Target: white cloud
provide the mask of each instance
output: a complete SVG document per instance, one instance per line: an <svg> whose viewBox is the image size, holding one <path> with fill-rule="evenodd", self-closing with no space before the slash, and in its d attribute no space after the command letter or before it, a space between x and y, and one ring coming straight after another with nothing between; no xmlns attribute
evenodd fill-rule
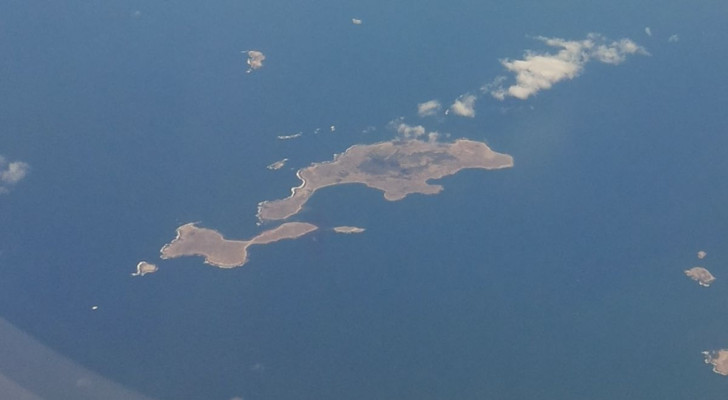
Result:
<svg viewBox="0 0 728 400"><path fill-rule="evenodd" d="M644 30L646 35L651 37L652 36L652 32L650 27L645 27L645 29Z"/></svg>
<svg viewBox="0 0 728 400"><path fill-rule="evenodd" d="M670 43L674 43L679 41L679 36L677 34L673 34L668 38L668 42Z"/></svg>
<svg viewBox="0 0 728 400"><path fill-rule="evenodd" d="M481 85L480 91L483 93L487 93L492 92L492 91L502 87L503 83L507 80L507 76L500 75L493 79L493 81L482 86Z"/></svg>
<svg viewBox="0 0 728 400"><path fill-rule="evenodd" d="M399 136L404 139L420 139L427 138L428 141L433 142L438 140L440 136L440 133L436 131L432 131L428 132L422 125L417 125L415 126L406 124L403 118L401 117L387 123L388 126L396 131Z"/></svg>
<svg viewBox="0 0 728 400"><path fill-rule="evenodd" d="M429 132L428 135L428 141L430 142L434 142L438 140L440 136L441 135L437 132Z"/></svg>
<svg viewBox="0 0 728 400"><path fill-rule="evenodd" d="M353 18L352 19L352 23L356 25L361 25L363 21L361 19Z"/></svg>
<svg viewBox="0 0 728 400"><path fill-rule="evenodd" d="M400 123L397 127L397 133L404 138L417 138L426 134L426 131L424 127L420 125L415 126L411 126L404 123Z"/></svg>
<svg viewBox="0 0 728 400"><path fill-rule="evenodd" d="M423 103L419 103L417 107L418 109L418 116L422 117L435 115L441 108L441 103L437 100L431 100Z"/></svg>
<svg viewBox="0 0 728 400"><path fill-rule="evenodd" d="M29 164L21 161L8 162L4 157L0 156L0 193L6 193L9 191L9 187L16 184L26 177L30 169Z"/></svg>
<svg viewBox="0 0 728 400"><path fill-rule="evenodd" d="M263 67L263 62L266 58L262 52L254 50L246 51L242 52L246 53L248 57L247 62L249 69L245 73L250 73L254 70L259 69Z"/></svg>
<svg viewBox="0 0 728 400"><path fill-rule="evenodd" d="M639 53L642 54L647 54L646 50L629 39L622 39L617 42L612 42L609 44L603 44L596 46L592 52L592 56L599 61L610 64L617 65L625 61L628 55Z"/></svg>
<svg viewBox="0 0 728 400"><path fill-rule="evenodd" d="M469 94L465 94L456 99L454 103L450 106L449 110L453 113L459 116L473 118L475 115L474 105L477 98L475 95Z"/></svg>
<svg viewBox="0 0 728 400"><path fill-rule="evenodd" d="M624 62L627 56L631 54L648 54L646 50L629 39L609 42L599 34L589 34L586 39L578 41L568 41L563 39L540 37L536 38L551 47L561 48L556 54L525 51L523 60L501 60L502 65L509 71L515 74L516 83L506 88L500 85L491 91L491 95L497 99L502 100L509 96L521 99L526 99L542 90L549 89L556 83L565 80L572 79L581 74L586 64L593 59L604 63L616 65Z"/></svg>

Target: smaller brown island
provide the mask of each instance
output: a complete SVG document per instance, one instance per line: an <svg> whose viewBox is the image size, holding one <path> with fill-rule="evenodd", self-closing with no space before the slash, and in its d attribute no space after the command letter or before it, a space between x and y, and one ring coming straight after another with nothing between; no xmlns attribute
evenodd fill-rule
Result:
<svg viewBox="0 0 728 400"><path fill-rule="evenodd" d="M267 166L266 168L270 170L277 170L281 169L285 165L288 160L289 159L285 158L284 159L277 161Z"/></svg>
<svg viewBox="0 0 728 400"><path fill-rule="evenodd" d="M724 349L719 349L721 350L705 351L702 353L705 358L705 363L713 365L713 372L721 375L728 376L728 350Z"/></svg>
<svg viewBox="0 0 728 400"><path fill-rule="evenodd" d="M398 201L413 193L429 195L437 194L443 190L442 185L429 183L430 180L435 180L455 174L464 169L481 169L494 170L513 167L513 158L509 155L495 152L482 142L460 139L450 143L444 143L412 139L408 140L396 140L367 145L354 145L341 154L335 155L333 161L313 164L297 171L297 176L301 181L300 185L291 189L291 195L287 198L259 203L257 215L260 221L283 220L301 211L304 205L317 190L327 187L345 184L362 184L382 191L387 201Z"/></svg>
<svg viewBox="0 0 728 400"><path fill-rule="evenodd" d="M702 267L694 267L684 271L687 276L696 281L703 287L708 287L714 282L716 278L706 269Z"/></svg>
<svg viewBox="0 0 728 400"><path fill-rule="evenodd" d="M168 259L186 256L205 256L205 263L222 268L232 268L244 265L248 261L247 250L249 246L266 244L286 239L294 239L318 229L314 224L295 222L291 222L263 232L249 240L227 240L217 231L210 229L197 227L194 223L188 223L177 228L177 235L175 239L160 250L162 259Z"/></svg>
<svg viewBox="0 0 728 400"><path fill-rule="evenodd" d="M144 275L153 273L158 271L158 267L154 264L144 261L142 261L137 264L136 268L136 272L132 273L131 276L144 276Z"/></svg>
<svg viewBox="0 0 728 400"><path fill-rule="evenodd" d="M367 229L353 226L338 226L333 228L333 230L337 233L349 234L362 233Z"/></svg>

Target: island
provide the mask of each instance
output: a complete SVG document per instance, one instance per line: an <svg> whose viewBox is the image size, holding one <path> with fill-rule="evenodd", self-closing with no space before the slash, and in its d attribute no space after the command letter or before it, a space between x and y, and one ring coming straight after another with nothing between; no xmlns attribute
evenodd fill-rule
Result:
<svg viewBox="0 0 728 400"><path fill-rule="evenodd" d="M333 228L333 229L336 233L351 234L357 233L361 233L365 231L365 228L363 228L352 226L338 226Z"/></svg>
<svg viewBox="0 0 728 400"><path fill-rule="evenodd" d="M363 184L369 187L383 191L385 200L398 201L412 193L429 194L436 194L444 190L441 185L427 183L429 180L438 179L454 174L463 169L501 169L513 166L513 159L510 155L498 153L492 150L483 142L461 139L448 143L410 139L399 139L390 141L367 145L355 145L349 148L343 153L335 155L333 161L313 164L297 171L297 177L303 182L298 186L291 189L291 195L286 199L259 202L257 215L260 221L285 219L299 212L315 191L329 186L345 184Z"/></svg>
<svg viewBox="0 0 728 400"><path fill-rule="evenodd" d="M702 267L694 267L685 271L684 271L687 276L696 281L703 287L708 287L714 282L716 278L706 269Z"/></svg>
<svg viewBox="0 0 728 400"><path fill-rule="evenodd" d="M285 135L279 135L278 134L277 139L282 140L288 140L297 138L301 136L302 136L303 132L299 132L295 134Z"/></svg>
<svg viewBox="0 0 728 400"><path fill-rule="evenodd" d="M244 265L248 261L247 252L248 246L266 244L286 239L294 239L318 229L314 224L295 222L291 222L263 232L249 240L227 240L218 232L211 229L198 227L195 223L188 223L177 228L177 236L173 241L163 246L160 251L162 260L186 256L205 256L205 263L222 268L232 268Z"/></svg>
<svg viewBox="0 0 728 400"><path fill-rule="evenodd" d="M705 364L713 364L713 371L718 374L728 376L728 349L719 349L721 350L705 351L702 353L705 357Z"/></svg>
<svg viewBox="0 0 728 400"><path fill-rule="evenodd" d="M285 158L284 159L277 161L267 166L266 168L270 170L278 170L284 166L288 160L289 159Z"/></svg>
<svg viewBox="0 0 728 400"><path fill-rule="evenodd" d="M137 264L136 268L136 272L132 273L131 276L143 276L147 274L153 273L158 271L158 267L154 264L145 261L141 261Z"/></svg>
<svg viewBox="0 0 728 400"><path fill-rule="evenodd" d="M267 58L262 52L255 50L251 50L249 51L243 51L243 53L246 53L248 57L247 61L246 61L249 67L246 71L248 74L254 71L263 67L263 61Z"/></svg>

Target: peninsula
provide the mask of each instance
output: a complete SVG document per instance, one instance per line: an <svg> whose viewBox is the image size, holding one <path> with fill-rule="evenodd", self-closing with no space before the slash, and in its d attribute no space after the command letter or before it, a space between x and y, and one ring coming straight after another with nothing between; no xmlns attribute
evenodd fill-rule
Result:
<svg viewBox="0 0 728 400"><path fill-rule="evenodd" d="M404 140L399 139L391 141L367 145L356 145L349 148L343 153L335 155L333 161L313 164L298 171L297 176L302 182L299 186L291 189L292 193L290 197L284 199L259 202L257 215L260 221L285 219L299 212L316 190L329 186L345 184L363 184L369 187L383 191L385 200L398 201L412 193L436 194L444 190L441 185L427 183L431 180L438 179L454 174L463 169L473 168L486 169L501 169L513 166L513 159L510 155L498 153L490 149L485 143L464 139L457 140L451 143L445 143L412 139Z"/></svg>
<svg viewBox="0 0 728 400"><path fill-rule="evenodd" d="M696 281L703 287L708 287L714 282L716 278L706 269L702 267L694 267L685 271L684 271L687 276Z"/></svg>
<svg viewBox="0 0 728 400"><path fill-rule="evenodd" d="M173 241L162 247L160 258L167 259L195 255L205 257L205 263L222 268L232 268L241 266L248 261L247 250L249 246L266 244L286 239L294 239L316 230L318 227L309 223L291 222L263 232L249 240L227 240L217 231L210 229L197 227L194 223L188 223L177 228L177 236Z"/></svg>

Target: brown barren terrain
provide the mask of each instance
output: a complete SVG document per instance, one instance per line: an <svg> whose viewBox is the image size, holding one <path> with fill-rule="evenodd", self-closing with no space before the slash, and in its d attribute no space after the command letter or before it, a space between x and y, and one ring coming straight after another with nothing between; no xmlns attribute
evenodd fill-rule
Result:
<svg viewBox="0 0 728 400"><path fill-rule="evenodd" d="M136 268L136 272L135 272L130 275L135 276L144 276L144 275L152 273L157 272L158 268L155 264L149 263L145 261L142 261L137 264Z"/></svg>
<svg viewBox="0 0 728 400"><path fill-rule="evenodd" d="M177 228L177 236L173 241L165 245L160 251L162 260L184 256L203 256L207 264L223 268L231 268L241 266L247 262L247 250L248 246L266 244L286 239L295 239L319 228L315 225L297 222L290 222L264 232L247 241L241 240L228 240L215 230L197 227L193 222Z"/></svg>
<svg viewBox="0 0 728 400"><path fill-rule="evenodd" d="M713 365L713 370L715 373L728 376L728 350L724 349L719 350L702 352L705 357L705 363Z"/></svg>
<svg viewBox="0 0 728 400"><path fill-rule="evenodd" d="M298 171L297 175L302 182L300 186L293 188L291 196L284 199L260 202L258 209L258 217L261 221L285 219L299 212L315 191L328 186L357 183L383 191L386 200L397 201L412 193L436 194L443 190L441 185L427 183L428 181L445 177L467 168L494 169L513 167L513 160L510 155L494 152L485 143L463 139L450 143L445 143L416 140L397 140L368 145L356 145L335 156L333 161L313 164Z"/></svg>
<svg viewBox="0 0 728 400"><path fill-rule="evenodd" d="M358 233L362 233L366 230L363 228L352 226L338 226L333 228L333 230L337 233L351 234Z"/></svg>
<svg viewBox="0 0 728 400"><path fill-rule="evenodd" d="M694 280L698 282L701 286L708 287L714 282L716 278L706 269L702 267L694 267L690 269L685 271L684 271L687 276Z"/></svg>

